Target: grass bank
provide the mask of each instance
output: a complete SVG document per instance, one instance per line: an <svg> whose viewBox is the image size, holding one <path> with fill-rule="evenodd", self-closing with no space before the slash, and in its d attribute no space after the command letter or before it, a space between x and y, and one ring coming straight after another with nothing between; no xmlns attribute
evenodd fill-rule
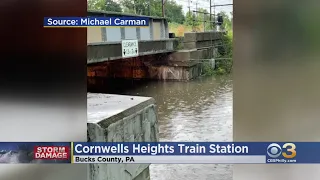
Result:
<svg viewBox="0 0 320 180"><path fill-rule="evenodd" d="M188 32L192 32L193 29L197 31L203 31L203 27L199 26L192 28L194 27L183 24L173 23L168 23L169 28L169 32L174 33L178 37L183 37L184 35L184 33Z"/></svg>

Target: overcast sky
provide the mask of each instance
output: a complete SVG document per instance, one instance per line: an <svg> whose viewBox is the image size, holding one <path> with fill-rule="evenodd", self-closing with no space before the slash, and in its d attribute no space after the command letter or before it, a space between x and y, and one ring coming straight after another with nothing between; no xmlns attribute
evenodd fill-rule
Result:
<svg viewBox="0 0 320 180"><path fill-rule="evenodd" d="M175 0L177 3L183 6L183 9L185 13L188 12L188 7L190 2L190 7L191 11L196 10L196 7L201 8L203 8L208 10L209 13L210 11L209 7L210 5L210 0L179 0ZM215 7L215 11L217 12L224 11L228 13L233 11L233 6L223 6L219 7ZM214 4L218 5L223 4L232 4L233 2L233 0L211 0L212 1L212 5ZM214 8L212 8L212 13L214 12Z"/></svg>

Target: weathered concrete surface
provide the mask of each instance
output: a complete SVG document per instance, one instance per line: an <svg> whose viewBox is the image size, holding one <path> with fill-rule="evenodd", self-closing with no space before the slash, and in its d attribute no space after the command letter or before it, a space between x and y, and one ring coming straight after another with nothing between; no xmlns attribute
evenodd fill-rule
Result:
<svg viewBox="0 0 320 180"><path fill-rule="evenodd" d="M89 64L103 62L107 61L112 60L122 59L122 51L121 42L103 42L99 43L92 43L88 44L87 49L87 63ZM176 39L163 39L163 40L141 41L139 41L139 56L154 54L164 53L171 52L175 51L177 44L176 42L175 44Z"/></svg>
<svg viewBox="0 0 320 180"><path fill-rule="evenodd" d="M221 44L221 39L225 34L227 32L215 32L211 31L213 32L197 32L185 33L184 36L184 41L183 45L184 49L192 49L209 48L215 46L216 46L219 44Z"/></svg>
<svg viewBox="0 0 320 180"><path fill-rule="evenodd" d="M221 43L220 40L214 40L216 41L209 40L205 40L207 41L202 41L188 42L184 42L184 49L189 49L187 50L193 49L195 49L208 48L217 46L222 44Z"/></svg>
<svg viewBox="0 0 320 180"><path fill-rule="evenodd" d="M199 63L192 66L166 66L164 65L160 66L156 66L152 67L153 74L151 74L151 78L155 79L164 80L174 80L181 81L190 80L199 76L202 72L202 67L200 63Z"/></svg>
<svg viewBox="0 0 320 180"><path fill-rule="evenodd" d="M221 38L224 36L225 32L193 32L189 33L185 33L183 40L183 45L184 50L179 50L175 52L169 54L167 61L167 66L162 66L157 68L158 72L158 79L184 80L188 80L196 78L202 74L202 69L204 65L208 65L212 68L215 68L215 62L213 59L217 54L217 48L221 43Z"/></svg>
<svg viewBox="0 0 320 180"><path fill-rule="evenodd" d="M226 33L224 32L218 32L211 31L207 32L193 32L185 33L184 36L184 42L189 42L202 41L213 40L217 40L221 39L221 37Z"/></svg>
<svg viewBox="0 0 320 180"><path fill-rule="evenodd" d="M128 96L104 94L92 94L88 93L88 129L87 133L89 142L155 142L159 141L157 116L154 99L148 97ZM149 164L91 164L89 167L88 172L90 180L150 180L149 171Z"/></svg>
<svg viewBox="0 0 320 180"><path fill-rule="evenodd" d="M196 64L203 62L202 60L205 59L209 59L213 58L216 53L216 49L211 47L207 48L199 49L181 50L170 54L168 58L168 65L173 66L185 66L190 67L188 66L193 66Z"/></svg>
<svg viewBox="0 0 320 180"><path fill-rule="evenodd" d="M202 57L202 52L201 52L196 49L193 49L189 50L180 50L171 54L170 55L171 59L169 60L174 61L187 61L191 59L198 59Z"/></svg>

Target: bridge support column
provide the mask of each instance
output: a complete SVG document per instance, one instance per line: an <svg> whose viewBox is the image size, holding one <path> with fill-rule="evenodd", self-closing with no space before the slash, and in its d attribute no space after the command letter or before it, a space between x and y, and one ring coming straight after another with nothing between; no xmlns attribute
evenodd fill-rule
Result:
<svg viewBox="0 0 320 180"><path fill-rule="evenodd" d="M128 96L104 94L88 94L88 122L87 126L88 142L158 142L159 140L158 122L156 108L154 99L148 97ZM126 180L150 180L149 164L90 164L88 169L89 179L92 180L103 180L107 179Z"/></svg>
<svg viewBox="0 0 320 180"><path fill-rule="evenodd" d="M184 75L179 79L186 80L195 78L201 75L203 69L205 65L213 69L215 67L213 58L217 56L217 46L222 44L221 42L221 38L224 34L221 32L197 32L195 33L185 33L183 42L183 46L184 50L180 50L176 52L170 54L168 58L168 65L177 69L181 69Z"/></svg>

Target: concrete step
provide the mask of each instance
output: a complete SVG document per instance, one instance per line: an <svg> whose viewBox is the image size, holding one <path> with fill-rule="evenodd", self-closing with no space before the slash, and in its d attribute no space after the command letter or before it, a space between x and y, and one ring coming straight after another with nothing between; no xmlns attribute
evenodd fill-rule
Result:
<svg viewBox="0 0 320 180"><path fill-rule="evenodd" d="M175 64L183 62L195 61L196 62L195 60L200 59L209 59L213 57L214 52L214 48L204 48L202 49L198 49L182 50L172 53L169 55L168 60L170 63ZM191 64L193 64L192 62Z"/></svg>
<svg viewBox="0 0 320 180"><path fill-rule="evenodd" d="M184 42L194 42L199 41L216 40L221 39L221 37L226 33L224 32L188 32L190 33L185 33L184 36Z"/></svg>
<svg viewBox="0 0 320 180"><path fill-rule="evenodd" d="M187 49L196 49L207 48L217 46L218 44L222 44L220 43L222 42L216 41L206 40L208 41L204 41L188 42L184 42L184 48Z"/></svg>

